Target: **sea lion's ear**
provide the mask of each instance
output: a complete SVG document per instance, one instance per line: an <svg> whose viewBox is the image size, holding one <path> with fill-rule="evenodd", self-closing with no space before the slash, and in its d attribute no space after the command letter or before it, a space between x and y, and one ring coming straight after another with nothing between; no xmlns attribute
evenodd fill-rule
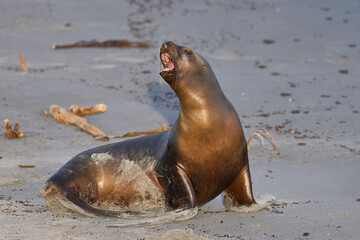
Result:
<svg viewBox="0 0 360 240"><path fill-rule="evenodd" d="M202 68L206 69L206 65L207 64L203 63L201 64Z"/></svg>

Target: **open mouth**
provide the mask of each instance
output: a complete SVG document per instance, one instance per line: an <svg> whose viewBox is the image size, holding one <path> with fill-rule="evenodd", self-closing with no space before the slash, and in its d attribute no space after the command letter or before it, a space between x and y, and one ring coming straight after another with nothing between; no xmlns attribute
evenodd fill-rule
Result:
<svg viewBox="0 0 360 240"><path fill-rule="evenodd" d="M164 67L164 70L162 70L166 72L170 71L174 71L175 69L175 65L172 58L171 57L169 53L164 52L163 54L162 52L160 56L161 60L161 61Z"/></svg>
<svg viewBox="0 0 360 240"><path fill-rule="evenodd" d="M160 48L160 60L163 66L163 70L160 71L160 74L165 81L170 84L171 84L176 81L177 76L178 68L176 60L176 55L177 57L176 50L176 45L172 42L164 42Z"/></svg>

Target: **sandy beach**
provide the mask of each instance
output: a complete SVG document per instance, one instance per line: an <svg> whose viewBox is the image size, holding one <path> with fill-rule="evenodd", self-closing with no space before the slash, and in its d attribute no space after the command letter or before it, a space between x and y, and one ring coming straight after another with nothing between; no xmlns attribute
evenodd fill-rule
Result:
<svg viewBox="0 0 360 240"><path fill-rule="evenodd" d="M15 0L1 2L0 11L0 239L297 239L360 239L360 233L360 0L355 0L264 0L220 1L212 0L190 1L153 0L147 1L84 0L74 1ZM225 211L220 196L200 208L199 213L191 220L165 225L141 228L107 228L109 224L124 221L119 219L94 219L75 214L57 214L46 207L43 197L36 194L55 171L75 155L87 149L104 144L76 127L59 123L50 116L45 116L42 112L53 104L68 108L73 104L84 106L102 103L107 106L106 112L87 116L88 121L109 135L160 128L159 121L170 126L176 121L179 109L177 97L158 74L160 70L158 56L160 44L168 40L190 47L209 61L225 94L235 107L240 117L247 139L257 130L266 130L272 135L279 150L272 150L270 142L266 141L264 148L259 139L254 138L250 145L249 155L254 195L272 194L278 199L274 205L258 213L237 213ZM52 50L52 44L70 44L95 39L99 41L127 39L151 44L151 48L79 48ZM17 121L25 138L9 140L3 132L5 118L13 124ZM29 71L23 72L18 53L23 54ZM34 168L19 168L20 164L34 165Z"/></svg>

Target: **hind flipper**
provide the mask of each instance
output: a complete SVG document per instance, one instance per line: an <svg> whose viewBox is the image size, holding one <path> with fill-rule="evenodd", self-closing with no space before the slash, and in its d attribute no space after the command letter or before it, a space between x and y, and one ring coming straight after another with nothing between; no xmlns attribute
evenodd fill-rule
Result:
<svg viewBox="0 0 360 240"><path fill-rule="evenodd" d="M53 205L57 206L55 208L63 207L64 209L68 209L74 212L79 213L86 216L98 218L115 218L134 219L156 217L160 214L158 213L147 211L142 211L110 210L100 209L92 206L88 204L67 190L60 187L53 183L48 183L42 191L38 192L38 194L43 196L46 200L47 204L51 209Z"/></svg>
<svg viewBox="0 0 360 240"><path fill-rule="evenodd" d="M142 211L135 211L117 210L119 211L101 209L94 207L86 203L76 196L69 192L65 191L64 194L65 199L59 199L61 204L66 208L90 217L105 218L115 218L132 219L136 219L154 217L158 215L152 212Z"/></svg>

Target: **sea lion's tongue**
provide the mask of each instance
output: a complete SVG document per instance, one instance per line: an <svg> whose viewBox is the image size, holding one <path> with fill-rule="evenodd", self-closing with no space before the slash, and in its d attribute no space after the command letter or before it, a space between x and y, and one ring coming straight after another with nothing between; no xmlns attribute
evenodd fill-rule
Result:
<svg viewBox="0 0 360 240"><path fill-rule="evenodd" d="M170 61L169 63L168 61L166 68L165 67L164 71L169 71L174 69L174 63Z"/></svg>

